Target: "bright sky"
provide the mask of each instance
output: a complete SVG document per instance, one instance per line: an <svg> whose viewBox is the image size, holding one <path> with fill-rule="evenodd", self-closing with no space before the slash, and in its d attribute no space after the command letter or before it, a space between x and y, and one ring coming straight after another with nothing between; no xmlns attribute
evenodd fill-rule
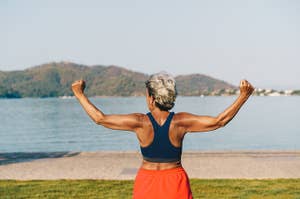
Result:
<svg viewBox="0 0 300 199"><path fill-rule="evenodd" d="M53 61L71 61L77 63L91 65L117 65L145 73L152 73L164 70L176 75L180 74L201 73L216 77L237 85L242 78L246 78L257 87L283 89L300 89L300 1L294 0L187 0L183 1L169 0L153 0L149 1L135 0L77 0L28 0L24 1L12 0L0 0L0 70L18 70Z"/></svg>

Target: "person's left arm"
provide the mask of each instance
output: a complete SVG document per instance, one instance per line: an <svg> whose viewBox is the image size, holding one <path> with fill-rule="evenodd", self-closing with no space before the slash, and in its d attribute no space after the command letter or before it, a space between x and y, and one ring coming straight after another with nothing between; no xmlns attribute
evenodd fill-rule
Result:
<svg viewBox="0 0 300 199"><path fill-rule="evenodd" d="M246 80L242 80L240 84L240 94L236 100L226 109L217 116L216 117L210 116L204 116L196 115L189 113L181 112L183 113L178 113L177 115L180 119L178 123L178 126L180 126L184 129L183 132L203 132L212 131L225 126L227 124L233 119L243 105L248 99L254 90L254 87Z"/></svg>

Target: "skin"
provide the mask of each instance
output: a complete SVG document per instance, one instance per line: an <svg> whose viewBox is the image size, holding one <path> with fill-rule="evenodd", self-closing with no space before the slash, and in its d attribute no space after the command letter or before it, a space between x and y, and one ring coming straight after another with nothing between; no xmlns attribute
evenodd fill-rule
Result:
<svg viewBox="0 0 300 199"><path fill-rule="evenodd" d="M253 86L246 80L242 80L240 83L240 93L236 100L226 109L217 116L216 117L210 116L205 116L197 115L185 112L180 112L175 114L171 122L169 130L169 137L172 144L177 147L181 146L183 140L186 133L203 132L213 131L224 126L230 122L238 112L242 106L252 94L254 90ZM90 101L84 93L85 85L85 81L79 80L72 83L72 90L75 96L83 108L89 116L96 124L104 126L104 127L116 130L122 130L134 132L139 140L139 144L143 147L150 145L153 139L154 134L151 122L146 114L139 113L125 114L105 114L94 105ZM152 114L158 124L163 125L169 115L169 111L161 111L155 104L154 98L148 94L146 89L146 102L149 110ZM155 170L159 170L175 168L181 166L181 162L163 163L156 163L143 160L141 167L145 169Z"/></svg>

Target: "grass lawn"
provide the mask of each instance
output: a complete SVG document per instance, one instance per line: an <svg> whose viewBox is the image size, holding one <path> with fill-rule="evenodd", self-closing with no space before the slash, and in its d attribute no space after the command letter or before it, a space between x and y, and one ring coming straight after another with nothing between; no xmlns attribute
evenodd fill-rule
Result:
<svg viewBox="0 0 300 199"><path fill-rule="evenodd" d="M86 199L101 198L107 199L112 198L122 199L123 198L131 198L133 184L132 180L62 180L30 181L0 180L0 199L22 198L26 199L49 198L57 199L60 198L82 198ZM287 179L265 180L244 180L218 179L214 180L196 179L191 179L191 185L194 197L195 198L223 199L233 198L238 199L242 198L251 199L268 199L272 198L281 199L300 199L300 179Z"/></svg>

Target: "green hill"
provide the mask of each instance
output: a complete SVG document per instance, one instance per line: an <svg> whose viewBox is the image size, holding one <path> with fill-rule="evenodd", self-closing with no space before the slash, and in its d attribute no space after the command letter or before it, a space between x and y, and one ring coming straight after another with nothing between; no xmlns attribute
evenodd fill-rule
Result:
<svg viewBox="0 0 300 199"><path fill-rule="evenodd" d="M88 66L67 62L54 62L37 66L21 71L14 71L6 72L0 71L0 97L12 98L23 97L48 97L69 96L73 94L70 88L73 81L80 79L86 80L87 84L86 94L89 96L139 96L144 95L145 89L144 82L148 79L149 75L129 70L121 67L97 65L93 66ZM179 95L208 95L213 92L220 91L227 89L234 89L235 87L225 82L200 74L193 74L191 75L181 75L176 77L177 88Z"/></svg>

